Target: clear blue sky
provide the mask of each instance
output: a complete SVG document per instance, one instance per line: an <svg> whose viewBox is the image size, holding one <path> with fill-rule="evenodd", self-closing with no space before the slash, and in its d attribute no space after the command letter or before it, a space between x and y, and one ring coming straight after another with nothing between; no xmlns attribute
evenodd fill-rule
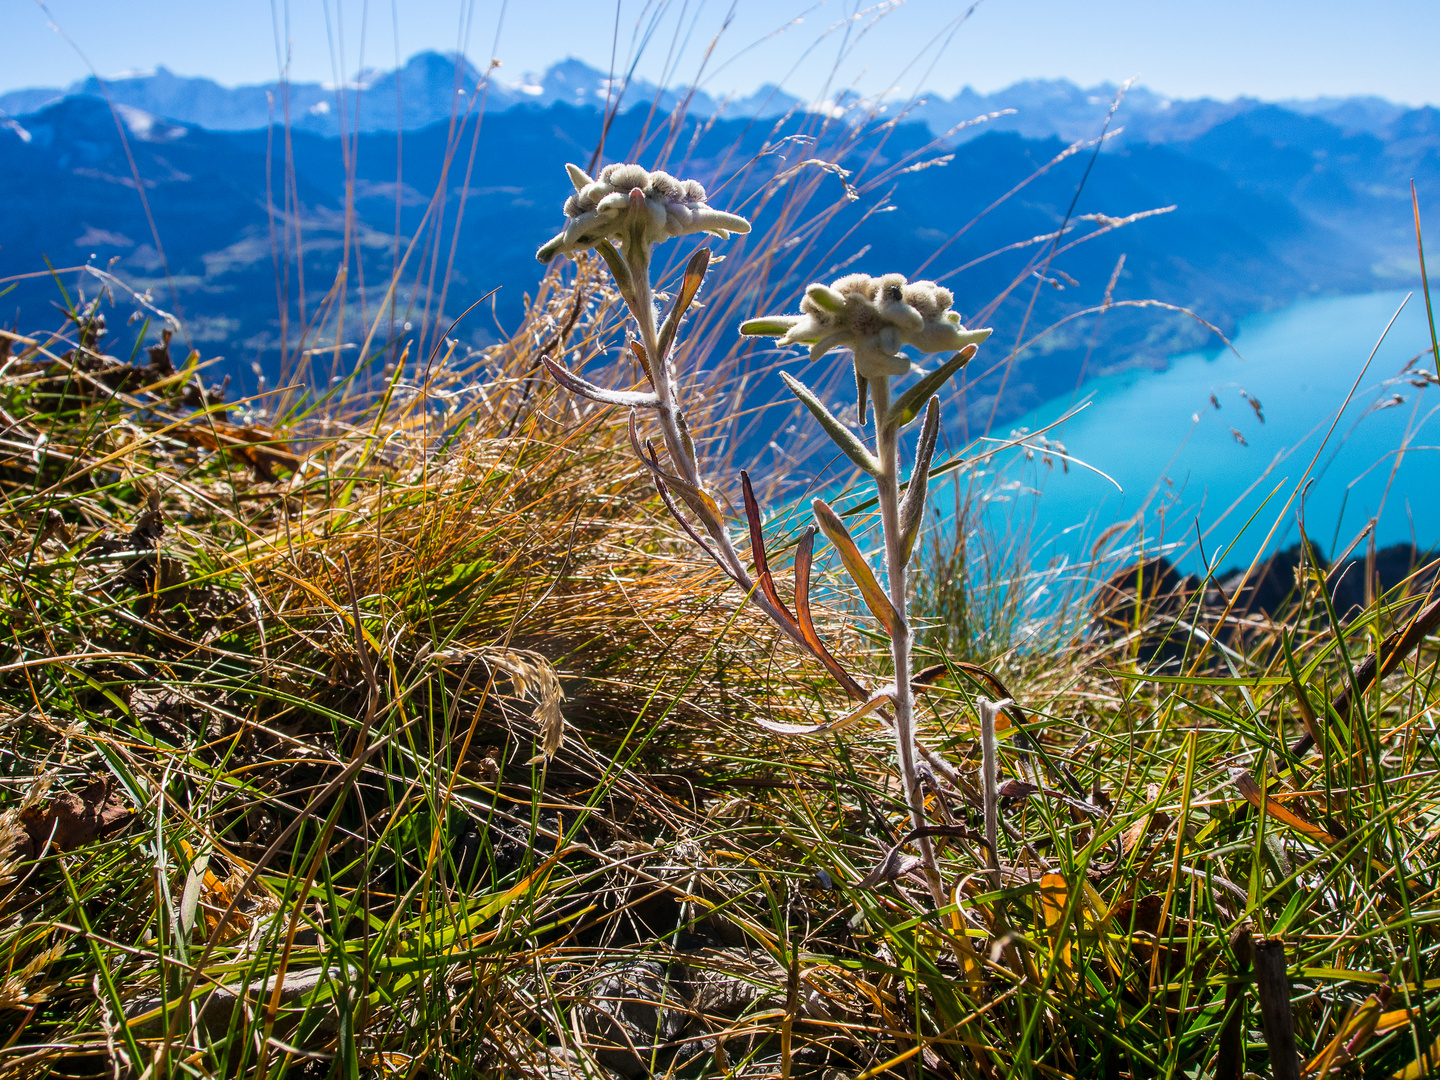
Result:
<svg viewBox="0 0 1440 1080"><path fill-rule="evenodd" d="M706 88L719 94L775 80L805 98L820 95L833 75L871 94L893 86L953 92L965 83L987 91L1029 77L1066 77L1085 85L1135 76L1157 91L1178 97L1251 95L1269 99L1365 93L1415 104L1440 102L1440 0L983 0L953 36L948 33L970 5L948 0L618 0L620 61L635 46L643 11L653 20L639 71L656 81L669 65L677 82L692 79L721 25L730 20L708 60ZM52 18L102 75L163 65L178 73L208 76L230 85L274 80L278 69L277 41L290 40L293 79L328 81L361 65L387 66L422 49L464 49L478 63L498 56L511 79L571 54L601 68L608 67L617 24L615 0L202 0L46 0L0 0L0 38L6 42L0 89L63 85L89 73L85 60L46 24Z"/></svg>

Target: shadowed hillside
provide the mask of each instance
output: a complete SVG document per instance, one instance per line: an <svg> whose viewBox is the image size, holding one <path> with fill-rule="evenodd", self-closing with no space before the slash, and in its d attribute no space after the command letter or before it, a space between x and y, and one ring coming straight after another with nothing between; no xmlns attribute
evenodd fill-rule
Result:
<svg viewBox="0 0 1440 1080"><path fill-rule="evenodd" d="M451 125L448 120L405 134L364 132L354 138L349 211L343 141L302 131L209 131L122 107L78 95L0 129L0 194L9 210L0 226L0 246L11 269L72 265L92 258L188 318L187 339L252 388L255 364L275 378L285 352L334 347L334 304L320 311L339 264L351 259L344 343L373 320L393 269L409 251L395 296L393 337L429 341L475 299L500 290L454 333L473 348L499 340L519 317L538 242L553 230L565 160L588 162L602 120L597 110L560 104L512 109ZM848 174L827 178L815 196L831 209L783 277L787 303L804 282L867 266L876 256L912 275L934 276L955 289L965 316L982 315L1011 349L1067 315L1101 304L1120 256L1126 257L1111 297L1184 306L1226 331L1243 315L1317 293L1370 290L1401 273L1399 204L1391 191L1360 190L1360 162L1378 156L1376 135L1341 136L1325 122L1273 109L1227 121L1192 144L1126 144L1068 154L1060 141L992 131L947 151L922 124L854 126L799 113L785 120L667 120L642 105L615 118L605 145L650 154L661 146L735 206L752 206L803 160L832 160ZM1172 311L1114 308L1097 328L1091 317L1073 321L972 377L970 421L984 425L1003 386L999 420L1073 388L1082 375L1118 365L1157 365L1178 351L1220 343L1200 323ZM1321 173L1307 164L1317 154L1278 140L1274 126L1294 120L1311 140L1330 131L1344 148ZM1423 128L1394 146L1395 167L1433 163ZM48 284L29 282L14 294L22 325L48 302ZM1116 229L1126 214L1175 207Z"/></svg>

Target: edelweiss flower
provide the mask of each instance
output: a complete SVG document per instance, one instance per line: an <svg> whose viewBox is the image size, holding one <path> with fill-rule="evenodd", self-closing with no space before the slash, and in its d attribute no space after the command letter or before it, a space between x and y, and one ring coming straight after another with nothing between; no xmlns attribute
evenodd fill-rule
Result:
<svg viewBox="0 0 1440 1080"><path fill-rule="evenodd" d="M707 231L727 239L730 233L748 233L751 227L745 218L709 208L703 186L694 180L681 181L662 171L650 172L635 164L612 164L603 169L597 181L571 163L566 167L577 192L566 201L564 211L569 219L564 230L539 249L536 258L545 263L562 253L570 254L593 247L602 240L614 238L624 243L653 244L672 237Z"/></svg>
<svg viewBox="0 0 1440 1080"><path fill-rule="evenodd" d="M952 311L953 293L931 281L908 282L898 273L875 278L857 273L841 278L829 286L817 283L808 285L799 316L772 316L749 320L740 326L742 335L779 337L779 345L810 344L811 360L816 360L835 347L851 348L857 373L866 379L906 374L911 361L898 353L905 344L923 353L953 351L988 338L990 329L966 330L958 312Z"/></svg>

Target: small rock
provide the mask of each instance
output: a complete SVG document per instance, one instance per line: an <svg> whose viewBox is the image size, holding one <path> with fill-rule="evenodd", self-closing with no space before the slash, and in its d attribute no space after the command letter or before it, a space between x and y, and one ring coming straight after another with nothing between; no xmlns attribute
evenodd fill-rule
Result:
<svg viewBox="0 0 1440 1080"><path fill-rule="evenodd" d="M246 997L244 1006L248 1017L263 1008L272 989L266 977L247 984L237 982L216 988L198 987L193 999L212 1038L222 1038L232 1022L236 1006ZM281 984L280 1009L274 1029L275 1037L287 1038L296 1031L304 1014L303 998L326 982L338 982L339 968L317 967L288 973ZM154 1037L163 1033L162 1002L158 996L150 996L135 1003L125 1011L134 1034L144 1037ZM333 999L311 1009L311 1017L315 1022L310 1034L323 1040L332 1037L339 1031L339 1017ZM359 973L352 968L351 993ZM183 1032L188 1026L188 1021L182 1019L177 1028ZM336 985L337 996L343 991Z"/></svg>
<svg viewBox="0 0 1440 1080"><path fill-rule="evenodd" d="M662 964L651 960L639 960L612 967L594 983L591 1001L582 1012L586 1029L596 1040L591 1052L599 1063L627 1077L649 1076L651 1062L660 1044L670 1044L686 1035L694 1021L688 1003L677 988L668 983ZM668 1057L672 1048L667 1046L657 1052Z"/></svg>

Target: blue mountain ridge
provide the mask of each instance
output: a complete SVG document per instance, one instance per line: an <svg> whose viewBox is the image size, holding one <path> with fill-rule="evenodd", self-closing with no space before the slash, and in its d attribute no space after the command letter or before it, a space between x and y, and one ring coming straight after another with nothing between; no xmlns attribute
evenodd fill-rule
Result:
<svg viewBox="0 0 1440 1080"><path fill-rule="evenodd" d="M113 102L187 124L219 131L250 130L288 121L293 129L337 137L342 131L417 130L464 114L472 98L482 99L487 114L522 106L542 108L561 102L575 106L603 108L622 90L626 104L657 102L667 112L683 101L696 116L731 116L780 115L800 105L799 100L769 85L750 95L717 99L703 92L663 90L641 79L612 88L606 75L573 58L553 65L542 75L527 76L513 83L497 78L487 79L464 58L423 51L395 71L367 71L342 88L302 82L225 87L207 78L179 76L165 68L101 81L93 76L64 89L26 89L0 94L0 116L15 117L76 96L108 97Z"/></svg>
<svg viewBox="0 0 1440 1080"><path fill-rule="evenodd" d="M1095 158L1079 201L1070 207L1091 155L1075 153L982 217L985 208L1077 137L1094 137L1110 104L1108 87L1082 92L1067 83L1028 83L988 97L971 93L914 104L880 146L859 146L845 165L876 169L926 150L964 114L1014 107L1018 115L966 129L948 164L901 174L835 218L782 283L791 305L806 281L836 275L839 266L912 273L965 224L975 221L930 276L1056 228L1067 217L1177 207L1061 255L1029 318L1032 330L1101 300L1118 258L1126 259L1114 296L1187 306L1227 331L1244 315L1315 295L1389 288L1416 279L1408 181L1415 177L1423 206L1440 206L1440 113L1357 99L1294 108L1253 102L1172 102L1132 89L1116 120L1126 131ZM359 127L352 143L360 266L353 272L374 304L397 251L410 241L442 179L452 208L465 181L463 168L444 169L447 144L470 147L474 121L463 105L479 84L475 69L426 53L396 72L373 75L357 91L289 86L293 192L285 198L280 128L285 103L275 87L231 90L162 73L107 84L135 160L133 171L110 107L83 85L0 126L0 254L6 275L94 259L184 316L190 341L246 384L252 364L273 372L281 350L280 302L289 304L288 346L297 344L298 279L284 292L275 284L288 231L303 235L309 312L332 280L345 231L341 123ZM413 280L400 300L406 322L442 324L496 286L494 312L467 322L458 334L469 346L487 345L511 329L541 273L532 252L559 224L567 160L587 161L602 127L604 76L572 60L533 80L489 86L444 312L428 311ZM1095 335L1091 320L1075 321L1020 355L1012 372L976 373L966 398L973 424L994 416L1001 421L1072 389L1084 375L1119 366L1158 366L1177 351L1218 343L1194 321L1165 311L1114 309ZM724 104L698 94L672 143L688 147L686 170L709 185L789 136L815 130L812 115L774 91ZM1004 289L1033 252L1023 247L977 263L947 281L967 314ZM605 146L631 148L673 99L644 84L627 88ZM53 323L54 284L27 280L7 299L23 330ZM1026 286L993 313L997 346L1014 344L1032 299Z"/></svg>
<svg viewBox="0 0 1440 1080"><path fill-rule="evenodd" d="M215 130L247 130L289 120L291 128L334 136L346 131L413 130L448 120L472 95L483 94L487 113L528 105L543 108L556 103L603 108L620 95L623 107L655 103L667 113L682 102L693 116L779 116L808 104L772 84L747 95L713 95L702 89L659 87L643 79L616 80L572 57L554 64L542 74L507 80L497 72L488 78L464 58L426 50L393 71L366 70L344 87L298 82L226 87L206 78L179 76L162 66L150 72L126 74L102 81L92 76L64 88L21 89L0 94L0 117L14 118L76 95L99 96L176 121ZM892 95L879 103L848 94L824 105L887 109L921 121L941 136L959 124L993 112L1015 111L957 135L962 140L986 130L1014 131L1031 138L1058 136L1069 141L1093 137L1120 88L1108 82L1084 89L1065 79L1030 79L986 95L967 86L950 98L929 92L909 101ZM1234 117L1266 105L1249 97L1229 101L1173 99L1140 85L1125 92L1120 137L1145 142L1185 142ZM1407 107L1374 96L1299 100L1278 103L1287 111L1324 120L1347 132L1380 134L1407 112Z"/></svg>

